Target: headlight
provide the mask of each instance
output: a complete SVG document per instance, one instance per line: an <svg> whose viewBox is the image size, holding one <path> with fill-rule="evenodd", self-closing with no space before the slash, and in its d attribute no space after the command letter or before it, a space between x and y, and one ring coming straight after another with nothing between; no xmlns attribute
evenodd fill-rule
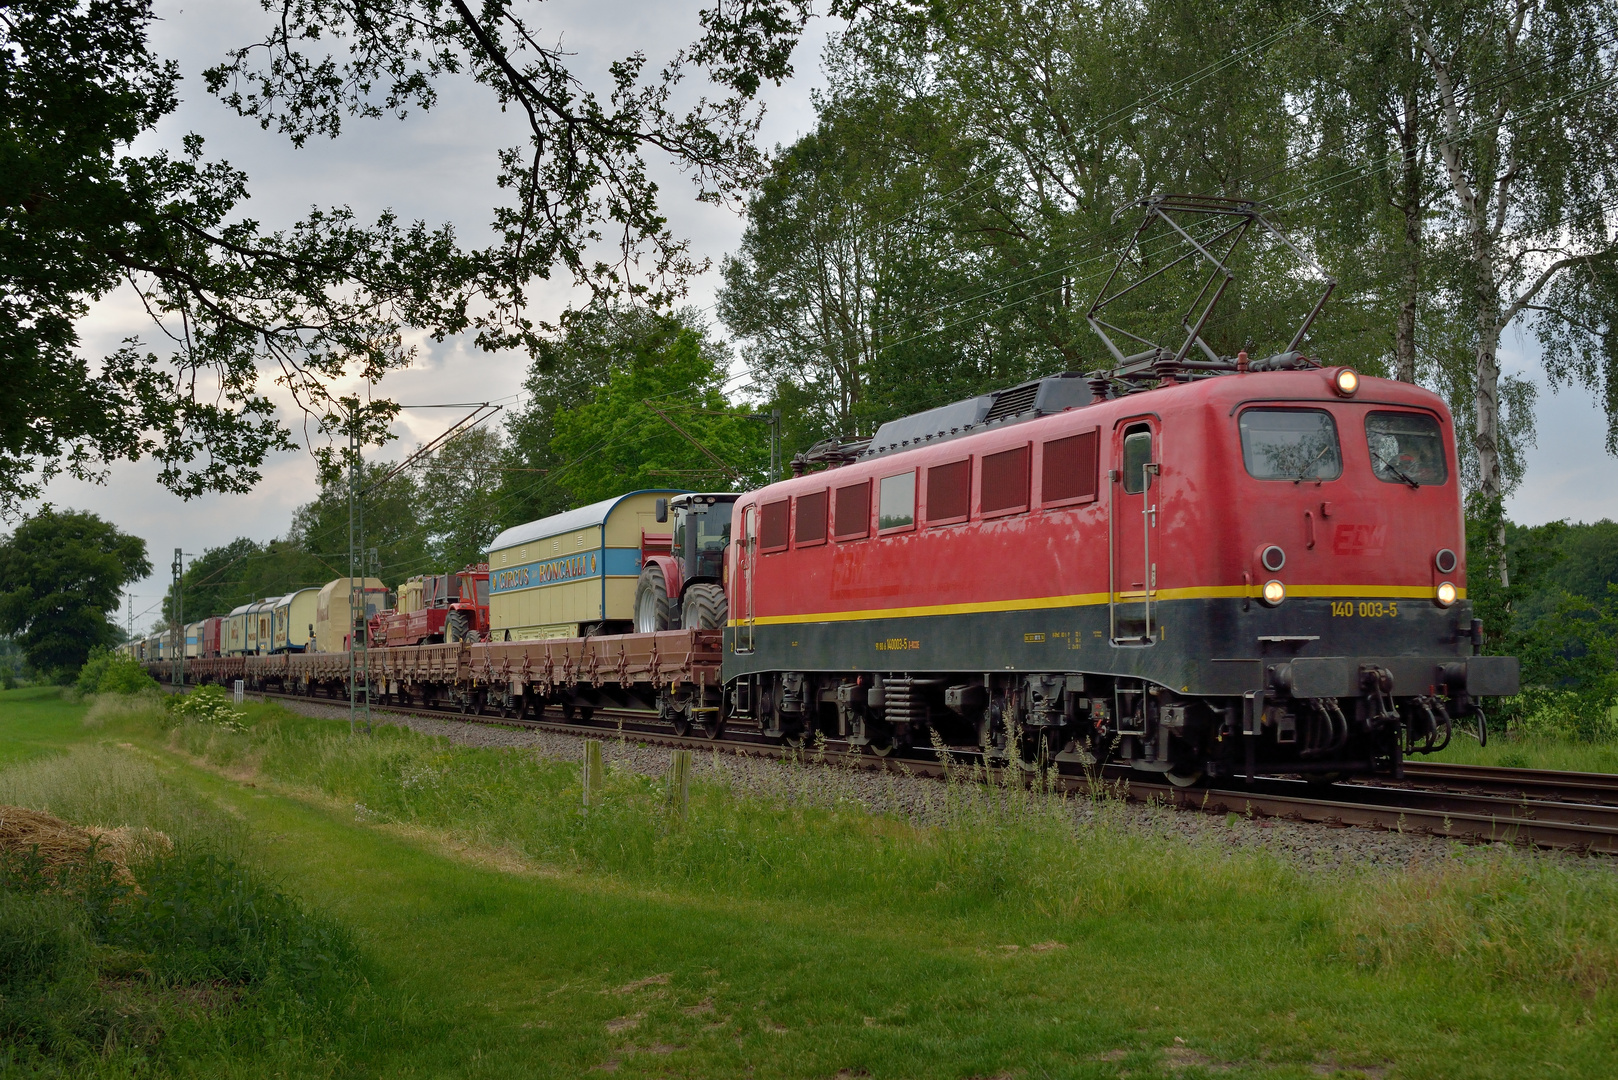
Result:
<svg viewBox="0 0 1618 1080"><path fill-rule="evenodd" d="M1333 384L1337 393L1344 397L1351 397L1356 393L1360 379L1356 371L1350 368L1342 368L1337 370L1333 378Z"/></svg>
<svg viewBox="0 0 1618 1080"><path fill-rule="evenodd" d="M1446 581L1439 584L1436 590L1435 599L1439 606L1448 608L1454 604L1458 595L1456 587L1450 582Z"/></svg>
<svg viewBox="0 0 1618 1080"><path fill-rule="evenodd" d="M1271 606L1279 605L1286 598L1286 592L1284 584L1278 580L1272 579L1263 585L1261 595L1263 602Z"/></svg>

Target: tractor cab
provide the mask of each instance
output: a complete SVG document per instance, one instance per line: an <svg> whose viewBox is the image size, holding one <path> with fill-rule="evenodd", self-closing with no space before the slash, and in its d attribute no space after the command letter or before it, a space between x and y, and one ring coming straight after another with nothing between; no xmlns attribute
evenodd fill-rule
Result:
<svg viewBox="0 0 1618 1080"><path fill-rule="evenodd" d="M655 521L671 525L668 554L644 549L635 602L635 631L650 632L672 629L716 629L724 618L723 571L725 550L731 539L731 515L739 493L687 493L655 501Z"/></svg>
<svg viewBox="0 0 1618 1080"><path fill-rule="evenodd" d="M657 519L659 523L672 521L671 555L679 561L682 581L688 584L700 581L719 582L722 576L723 553L730 540L732 509L739 495L734 493L690 493L657 502Z"/></svg>
<svg viewBox="0 0 1618 1080"><path fill-rule="evenodd" d="M449 611L445 625L445 640L451 642L489 640L489 593L490 571L487 563L470 564L453 576L454 599L446 598L446 606Z"/></svg>

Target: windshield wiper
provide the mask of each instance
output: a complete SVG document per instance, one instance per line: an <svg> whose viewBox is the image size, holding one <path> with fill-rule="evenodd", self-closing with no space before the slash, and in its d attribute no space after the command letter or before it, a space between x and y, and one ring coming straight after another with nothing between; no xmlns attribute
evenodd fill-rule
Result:
<svg viewBox="0 0 1618 1080"><path fill-rule="evenodd" d="M1377 459L1381 464L1413 489L1419 489L1420 484L1401 470L1392 462L1378 454Z"/></svg>
<svg viewBox="0 0 1618 1080"><path fill-rule="evenodd" d="M1302 479L1308 478L1306 475L1324 455L1333 448L1328 444L1323 446L1312 459L1302 466L1294 480L1294 483L1300 483ZM1318 481L1322 478L1314 477Z"/></svg>

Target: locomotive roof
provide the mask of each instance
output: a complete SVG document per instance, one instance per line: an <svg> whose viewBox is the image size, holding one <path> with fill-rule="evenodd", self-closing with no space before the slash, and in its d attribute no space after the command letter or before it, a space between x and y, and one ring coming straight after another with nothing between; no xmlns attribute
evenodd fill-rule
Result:
<svg viewBox="0 0 1618 1080"><path fill-rule="evenodd" d="M1097 400L1049 412L1037 411L1031 406L1008 417L1003 423L983 422L970 429L926 437L927 423L914 427L923 434L906 445L864 451L831 465L827 471L834 472L958 439L987 436L1007 426L1049 417L1069 409L1102 410L1119 417L1208 405L1234 409L1245 402L1308 402L1380 404L1431 410L1453 423L1442 398L1419 385L1362 375L1359 391L1351 398L1340 397L1331 389L1330 378L1342 365L1304 367L1255 367L1248 372L1205 376ZM827 472L811 471L768 486L811 485L824 480ZM1079 380L1065 373L983 397L992 398L1058 379L1077 384ZM944 412L956 406L946 407L893 422L883 428Z"/></svg>
<svg viewBox="0 0 1618 1080"><path fill-rule="evenodd" d="M1087 377L1076 372L1063 372L887 422L880 427L860 455L860 460L892 453L930 443L958 438L995 425L1016 423L1092 403L1094 396Z"/></svg>
<svg viewBox="0 0 1618 1080"><path fill-rule="evenodd" d="M679 495L688 493L683 489L644 489L613 497L547 517L508 528L487 544L484 551L488 553L582 529L603 524L618 504L634 495L655 494Z"/></svg>

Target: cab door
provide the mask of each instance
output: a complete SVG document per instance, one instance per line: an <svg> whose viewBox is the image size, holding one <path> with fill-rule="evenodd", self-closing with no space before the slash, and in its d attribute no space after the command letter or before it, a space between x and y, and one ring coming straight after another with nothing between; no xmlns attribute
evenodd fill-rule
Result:
<svg viewBox="0 0 1618 1080"><path fill-rule="evenodd" d="M1109 472L1111 506L1109 543L1110 619L1112 641L1116 645L1151 646L1157 635L1153 609L1157 588L1157 501L1160 471L1160 426L1155 416L1125 420L1115 427L1112 449L1113 468Z"/></svg>
<svg viewBox="0 0 1618 1080"><path fill-rule="evenodd" d="M756 502L743 507L740 517L741 534L735 545L737 563L732 585L736 595L734 608L736 620L735 651L739 653L751 653L754 648L754 572L757 559L758 509Z"/></svg>

